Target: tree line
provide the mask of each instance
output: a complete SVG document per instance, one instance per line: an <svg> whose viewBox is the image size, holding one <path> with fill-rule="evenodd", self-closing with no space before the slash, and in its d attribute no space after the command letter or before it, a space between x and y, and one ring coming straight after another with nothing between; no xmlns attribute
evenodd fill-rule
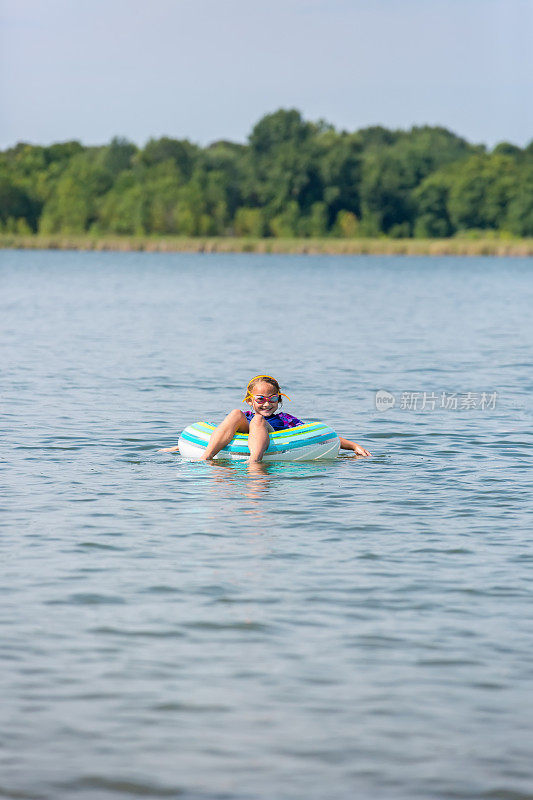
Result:
<svg viewBox="0 0 533 800"><path fill-rule="evenodd" d="M533 237L533 140L525 149L503 142L490 151L484 145L473 145L445 128L425 126L406 131L374 126L353 132L339 131L325 121L307 122L297 110L280 110L263 117L254 127L245 145L219 140L203 148L189 141L165 137L151 140L142 148L120 137L103 146L83 146L78 140L46 146L21 143L0 153L0 231L12 233L286 237L447 237L466 232L495 233Z"/></svg>

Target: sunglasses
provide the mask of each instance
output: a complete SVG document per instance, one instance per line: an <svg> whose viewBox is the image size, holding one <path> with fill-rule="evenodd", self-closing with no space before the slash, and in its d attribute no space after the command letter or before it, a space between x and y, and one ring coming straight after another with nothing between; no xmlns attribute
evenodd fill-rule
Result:
<svg viewBox="0 0 533 800"><path fill-rule="evenodd" d="M258 404L271 403L278 401L278 393L269 396L257 395L252 395L253 400L255 400Z"/></svg>

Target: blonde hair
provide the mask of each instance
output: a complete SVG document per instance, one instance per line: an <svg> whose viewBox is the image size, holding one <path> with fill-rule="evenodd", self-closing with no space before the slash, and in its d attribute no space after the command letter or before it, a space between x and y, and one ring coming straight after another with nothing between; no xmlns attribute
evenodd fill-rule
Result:
<svg viewBox="0 0 533 800"><path fill-rule="evenodd" d="M286 397L290 402L290 398L286 394L282 393L278 381L270 375L255 375L249 382L247 386L245 398L242 400L245 402L251 399L254 386L261 381L271 384L279 396L278 402L281 402L281 396Z"/></svg>

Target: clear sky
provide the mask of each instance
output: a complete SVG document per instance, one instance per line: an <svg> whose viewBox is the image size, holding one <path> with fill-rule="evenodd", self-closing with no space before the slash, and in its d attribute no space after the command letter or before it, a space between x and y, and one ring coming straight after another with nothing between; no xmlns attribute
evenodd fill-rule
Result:
<svg viewBox="0 0 533 800"><path fill-rule="evenodd" d="M115 134L142 144L149 138L165 135L206 143L221 138L244 142L256 120L279 107L298 108L308 120L323 118L337 127L352 130L374 124L403 128L423 124L441 124L473 141L491 145L506 139L522 146L533 139L533 0L233 0L3 0L0 51L0 148L21 140L44 144L76 138L87 144L107 143Z"/></svg>

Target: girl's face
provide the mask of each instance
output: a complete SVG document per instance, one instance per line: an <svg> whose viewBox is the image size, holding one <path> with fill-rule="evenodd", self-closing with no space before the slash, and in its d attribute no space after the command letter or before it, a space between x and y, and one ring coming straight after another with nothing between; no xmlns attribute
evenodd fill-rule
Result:
<svg viewBox="0 0 533 800"><path fill-rule="evenodd" d="M251 392L251 398L247 401L255 413L265 417L271 416L276 410L278 406L278 393L273 385L264 381L259 381L254 386ZM257 400L258 397L266 399Z"/></svg>

